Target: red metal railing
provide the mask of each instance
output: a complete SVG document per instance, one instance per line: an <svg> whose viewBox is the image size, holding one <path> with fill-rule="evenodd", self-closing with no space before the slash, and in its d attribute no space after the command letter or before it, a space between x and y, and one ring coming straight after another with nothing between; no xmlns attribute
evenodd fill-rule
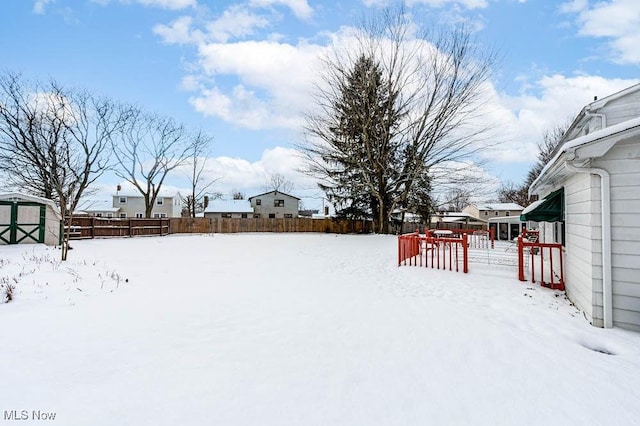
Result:
<svg viewBox="0 0 640 426"><path fill-rule="evenodd" d="M531 282L539 282L542 286L559 290L564 290L564 274L562 245L558 243L551 243L529 242L521 236L518 236L518 277L520 281L526 281L525 276L525 263L528 263L529 274Z"/></svg>
<svg viewBox="0 0 640 426"><path fill-rule="evenodd" d="M402 235L398 236L398 266L404 265L429 267L439 269L461 271L468 274L468 247L467 234L462 233L460 238L433 237L428 234L422 237L417 230L415 233Z"/></svg>

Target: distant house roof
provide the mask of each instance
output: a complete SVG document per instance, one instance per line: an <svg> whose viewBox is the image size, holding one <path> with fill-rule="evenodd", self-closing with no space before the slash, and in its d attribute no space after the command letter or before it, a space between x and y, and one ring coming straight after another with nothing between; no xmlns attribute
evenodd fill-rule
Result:
<svg viewBox="0 0 640 426"><path fill-rule="evenodd" d="M116 192L113 196L132 197L143 197L143 195L135 189L131 188L126 188ZM158 197L167 198L181 197L181 195L178 191L161 189L158 194Z"/></svg>
<svg viewBox="0 0 640 426"><path fill-rule="evenodd" d="M515 203L486 203L482 204L477 204L476 207L480 210L489 210L493 211L500 210L523 210L523 207Z"/></svg>
<svg viewBox="0 0 640 426"><path fill-rule="evenodd" d="M300 198L278 191L272 190L274 191L269 191L261 194L255 195L251 197L248 198L248 200L265 195L273 193L275 193L275 195L279 194L287 196L295 199L300 200Z"/></svg>
<svg viewBox="0 0 640 426"><path fill-rule="evenodd" d="M464 212L444 212L443 214L439 214L432 216L432 222L436 222L455 223L459 222L480 223L487 223L483 219L479 219L468 213Z"/></svg>
<svg viewBox="0 0 640 426"><path fill-rule="evenodd" d="M205 210L205 213L253 213L253 208L248 200L215 200L210 202L208 206Z"/></svg>

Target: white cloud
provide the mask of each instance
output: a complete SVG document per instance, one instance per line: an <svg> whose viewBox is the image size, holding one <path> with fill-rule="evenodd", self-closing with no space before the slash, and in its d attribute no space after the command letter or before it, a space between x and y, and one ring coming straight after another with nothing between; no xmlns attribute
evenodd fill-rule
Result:
<svg viewBox="0 0 640 426"><path fill-rule="evenodd" d="M264 17L253 13L243 6L238 5L234 5L223 12L222 16L207 25L206 27L211 40L219 42L225 42L232 38L243 37L254 34L255 28L265 28L269 26L269 21Z"/></svg>
<svg viewBox="0 0 640 426"><path fill-rule="evenodd" d="M301 19L308 19L313 15L313 10L308 4L307 0L251 0L249 4L253 7L269 7L275 5L283 5L291 9L295 16Z"/></svg>
<svg viewBox="0 0 640 426"><path fill-rule="evenodd" d="M485 8L489 5L487 0L410 0L406 3L411 6L418 4L424 4L431 7L443 7L449 4L453 4L462 6L468 9L480 9Z"/></svg>
<svg viewBox="0 0 640 426"><path fill-rule="evenodd" d="M499 131L504 139L499 150L491 152L490 159L501 162L532 162L537 152L537 143L541 141L545 131L574 118L584 106L593 101L594 96L604 97L637 83L637 80L607 79L597 76L580 75L571 77L560 75L551 75L543 77L530 86L527 92L514 96L496 94L491 102L493 119L501 124Z"/></svg>
<svg viewBox="0 0 640 426"><path fill-rule="evenodd" d="M157 7L165 9L174 10L178 10L197 6L197 0L120 0L121 3L129 3L134 2L145 6L152 7ZM107 5L111 0L91 0L92 2L97 3L103 5Z"/></svg>
<svg viewBox="0 0 640 426"><path fill-rule="evenodd" d="M229 76L235 77L238 81L231 89L224 89L218 86L201 84L197 93L192 97L191 101L195 108L206 115L215 116L227 121L253 129L282 127L298 129L300 122L300 113L309 105L311 82L315 75L314 69L319 53L325 49L319 46L306 44L292 45L275 41L245 41L247 42L201 44L199 48L200 64L204 76L210 78ZM193 79L189 79L190 86L194 88Z"/></svg>
<svg viewBox="0 0 640 426"><path fill-rule="evenodd" d="M209 158L206 164L205 181L219 178L212 189L212 192L216 191L227 194L234 190L239 190L250 196L260 192L268 182L271 175L278 172L295 185L291 195L305 196L317 190L317 186L313 180L299 171L303 165L303 161L298 151L294 149L281 147L274 147L264 151L259 161L251 162L245 159L222 156Z"/></svg>
<svg viewBox="0 0 640 426"><path fill-rule="evenodd" d="M33 10L32 8L33 13L38 14L44 14L47 4L52 3L56 0L36 0L34 3Z"/></svg>
<svg viewBox="0 0 640 426"><path fill-rule="evenodd" d="M203 34L198 30L192 30L191 27L193 19L188 16L184 16L178 18L168 25L160 24L153 27L153 32L161 37L165 43L172 44L186 44L197 43L203 39Z"/></svg>
<svg viewBox="0 0 640 426"><path fill-rule="evenodd" d="M186 8L191 7L195 7L197 4L196 0L135 0L139 3L146 6L150 6L173 10L177 10Z"/></svg>
<svg viewBox="0 0 640 426"><path fill-rule="evenodd" d="M584 0L575 0L561 5L560 12L577 14L577 22L580 28L578 34L582 36L608 39L608 44L612 51L611 56L614 61L622 63L640 64L640 18L640 2L636 0L613 0L606 2L599 2L591 6Z"/></svg>

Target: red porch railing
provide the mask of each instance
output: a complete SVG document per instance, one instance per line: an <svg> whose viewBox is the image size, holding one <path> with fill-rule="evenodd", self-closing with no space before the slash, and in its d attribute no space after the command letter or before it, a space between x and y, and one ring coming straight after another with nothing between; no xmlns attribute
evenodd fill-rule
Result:
<svg viewBox="0 0 640 426"><path fill-rule="evenodd" d="M398 266L405 265L436 268L437 269L461 271L468 274L468 247L467 234L461 234L461 238L432 237L428 233L423 237L417 230L415 233L402 235L398 236Z"/></svg>
<svg viewBox="0 0 640 426"><path fill-rule="evenodd" d="M565 290L562 245L558 243L550 243L530 242L520 236L518 238L518 273L520 281L526 281L525 276L525 269L528 265L529 274L531 282L539 282L542 286L554 289L561 290Z"/></svg>

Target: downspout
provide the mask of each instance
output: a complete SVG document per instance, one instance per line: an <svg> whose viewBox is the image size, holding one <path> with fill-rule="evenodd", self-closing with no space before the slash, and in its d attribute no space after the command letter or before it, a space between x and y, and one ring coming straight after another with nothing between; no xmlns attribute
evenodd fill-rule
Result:
<svg viewBox="0 0 640 426"><path fill-rule="evenodd" d="M602 113L598 113L590 112L589 110L585 110L585 116L590 117L599 117L601 120L601 129L607 128L607 124L606 115Z"/></svg>
<svg viewBox="0 0 640 426"><path fill-rule="evenodd" d="M611 212L610 189L610 175L606 170L599 168L579 167L567 161L564 164L567 169L573 172L595 174L601 177L601 208L602 270L603 316L604 328L613 328L612 280L611 233ZM575 151L567 154L575 154Z"/></svg>

